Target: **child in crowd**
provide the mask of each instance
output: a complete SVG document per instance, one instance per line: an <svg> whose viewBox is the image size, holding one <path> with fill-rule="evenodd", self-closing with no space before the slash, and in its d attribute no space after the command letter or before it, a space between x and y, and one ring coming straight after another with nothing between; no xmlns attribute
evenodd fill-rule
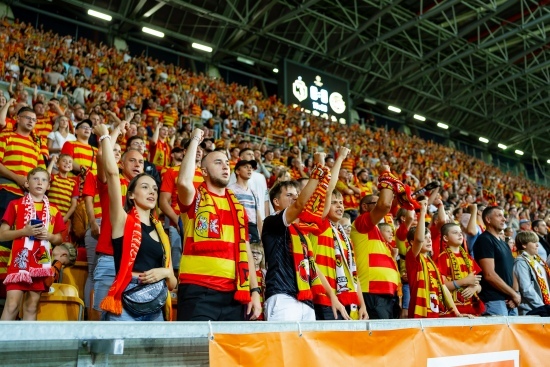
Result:
<svg viewBox="0 0 550 367"><path fill-rule="evenodd" d="M436 318L450 314L452 312L456 317L464 316L473 317L470 315L463 315L459 312L454 303L451 295L444 283L436 265L430 255L432 249L431 232L425 228L425 219L427 208L427 201L422 199L419 218L417 227L410 230L407 239L411 245L406 256L406 261L407 275L410 287L410 293L409 318Z"/></svg>
<svg viewBox="0 0 550 367"><path fill-rule="evenodd" d="M513 270L514 278L514 285L517 281L518 288L516 290L521 294L521 303L518 308L519 310L519 315L524 315L533 310L546 305L550 305L550 267L538 254L539 239L537 233L530 231L518 232L515 239L517 248L520 253L515 260Z"/></svg>
<svg viewBox="0 0 550 367"><path fill-rule="evenodd" d="M265 280L264 282L266 271L265 260L263 247L261 243L250 243L251 250L254 261L258 286L261 290L260 295L260 301L263 309L264 298L265 290ZM265 320L263 312L256 320Z"/></svg>
<svg viewBox="0 0 550 367"><path fill-rule="evenodd" d="M23 320L36 320L37 311L41 293L45 290L45 279L52 275L51 262L51 244L56 245L62 242L61 232L66 228L61 213L55 206L51 205L45 193L49 187L50 175L45 169L38 167L29 172L25 186L28 192L25 196L10 202L0 225L0 241L13 241L12 245L7 277L4 282L7 292L6 303L0 320L15 320L19 311L19 307L25 293L29 294L23 305Z"/></svg>
<svg viewBox="0 0 550 367"><path fill-rule="evenodd" d="M479 283L481 279L481 269L475 261L467 252L463 246L464 242L463 234L459 224L451 223L447 223L441 228L442 240L441 252L437 261L439 270L446 287L451 291L454 302L460 313L469 314L479 316L483 314L484 310L484 306L478 295L481 291L481 286Z"/></svg>
<svg viewBox="0 0 550 367"><path fill-rule="evenodd" d="M52 251L52 266L53 274L45 280L46 287L50 287L52 283L58 283L60 277L61 269L65 267L70 267L74 265L76 261L77 255L77 250L72 244L68 242L64 242L59 245L54 247Z"/></svg>
<svg viewBox="0 0 550 367"><path fill-rule="evenodd" d="M394 239L394 234L392 225L391 225L387 223L380 223L376 226L379 228L385 243L390 249L394 258L395 259L396 259L398 254L398 250L396 247L396 243Z"/></svg>

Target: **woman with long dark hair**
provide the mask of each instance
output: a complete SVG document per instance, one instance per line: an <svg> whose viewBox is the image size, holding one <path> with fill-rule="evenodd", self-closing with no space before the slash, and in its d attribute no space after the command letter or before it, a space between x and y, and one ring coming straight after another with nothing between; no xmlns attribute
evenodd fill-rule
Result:
<svg viewBox="0 0 550 367"><path fill-rule="evenodd" d="M108 131L106 125L99 125L95 128L103 153L103 163L108 185L110 217L112 225L112 241L114 253L116 276L107 296L101 303L102 310L107 311L104 319L114 321L163 321L163 308L165 308L164 319L170 320L170 302L169 291L175 287L177 282L172 270L170 255L170 244L161 224L153 214L158 198L158 188L156 182L150 175L143 173L138 175L129 183L124 207L121 200L122 195L118 167L115 160Z"/></svg>

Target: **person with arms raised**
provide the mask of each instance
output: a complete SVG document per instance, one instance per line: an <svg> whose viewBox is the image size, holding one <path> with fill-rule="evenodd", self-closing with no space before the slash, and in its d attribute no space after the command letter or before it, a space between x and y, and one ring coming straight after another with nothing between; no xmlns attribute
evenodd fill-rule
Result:
<svg viewBox="0 0 550 367"><path fill-rule="evenodd" d="M158 188L154 179L145 173L139 173L129 181L124 206L121 201L122 194L120 173L112 149L117 136L110 137L106 125L97 125L96 130L103 153L102 159L108 191L112 246L116 275L107 295L101 302L101 308L105 311L104 320L111 321L155 321L170 320L170 306L163 315L162 307L170 304L169 290L175 288L177 281L172 270L169 241L161 222L153 215L158 199ZM153 297L152 301L137 307L136 303L143 301L138 294L133 294L137 289Z"/></svg>
<svg viewBox="0 0 550 367"><path fill-rule="evenodd" d="M246 316L252 319L257 319L261 312L260 297L253 259L248 241L248 228L246 212L233 193L228 189L230 170L228 157L224 153L217 151L209 153L202 159L201 166L204 182L197 189L193 184L197 149L202 140L204 132L196 128L192 133L190 142L180 168L177 185L179 202L184 229L183 238L183 253L180 265L178 296L178 321L242 321Z"/></svg>

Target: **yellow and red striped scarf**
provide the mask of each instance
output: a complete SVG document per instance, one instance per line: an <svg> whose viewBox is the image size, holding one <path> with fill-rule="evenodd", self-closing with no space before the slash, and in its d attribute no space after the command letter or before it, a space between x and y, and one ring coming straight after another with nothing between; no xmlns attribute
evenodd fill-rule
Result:
<svg viewBox="0 0 550 367"><path fill-rule="evenodd" d="M550 268L547 263L542 260L538 254L530 256L524 252L522 254L526 259L528 263L531 267L535 273L537 282L541 290L542 294L543 301L545 305L550 305L550 295L548 291L547 282L537 271L535 264L536 262L543 266L545 270L547 280L550 280Z"/></svg>
<svg viewBox="0 0 550 367"><path fill-rule="evenodd" d="M132 279L132 272L136 257L140 247L142 239L141 222L135 205L128 214L124 229L122 248L122 256L119 271L116 275L115 279L107 295L100 305L103 310L119 315L122 313L122 294ZM152 214L150 219L154 225L163 248L164 256L164 267L168 268L170 263L170 256L171 252L169 239L164 231L161 221L160 223ZM171 320L171 298L169 293L164 308L164 316L165 320Z"/></svg>
<svg viewBox="0 0 550 367"><path fill-rule="evenodd" d="M459 246L459 251L461 255L462 261L466 266L468 272L461 271L461 261L453 252L448 246L445 246L445 251L448 255L452 271L452 280L455 281L461 279L465 277L469 274L474 271L473 265L468 255L462 246ZM471 304L476 315L480 315L484 313L485 307L483 303L480 299L476 292L471 299L464 299L463 303L458 301L458 290L455 290L451 293L456 306L459 302L462 305L466 305Z"/></svg>
<svg viewBox="0 0 550 367"><path fill-rule="evenodd" d="M234 236L236 243L238 240L238 246L235 246L235 277L236 289L234 299L242 303L246 303L250 302L249 268L246 238L245 214L245 210L231 190L225 190L227 200L229 204L232 217L237 219L237 223L233 224L234 232ZM217 216L217 208L213 198L208 191L204 182L197 188L198 194L195 211L196 213L200 207L201 213L207 212ZM193 236L198 237L199 235L196 230ZM195 238L195 242L199 242L200 238Z"/></svg>
<svg viewBox="0 0 550 367"><path fill-rule="evenodd" d="M442 308L444 308L439 310L440 315L447 313L447 309L450 303L446 298L442 288L444 286L441 281L441 276L437 267L431 257L420 254L418 256L421 266L416 275L417 283L416 302L414 312L414 318L426 318L428 314L428 309L427 305L430 305L430 285L437 290L438 305ZM436 279L433 279L430 275L428 265L428 261L436 274Z"/></svg>
<svg viewBox="0 0 550 367"><path fill-rule="evenodd" d="M324 289L318 276L316 266L314 254L312 250L312 246L307 236L304 236L296 224L292 224L288 227L291 238L291 251L293 256L295 272L298 290L297 299L301 301L312 300L314 295L323 292Z"/></svg>

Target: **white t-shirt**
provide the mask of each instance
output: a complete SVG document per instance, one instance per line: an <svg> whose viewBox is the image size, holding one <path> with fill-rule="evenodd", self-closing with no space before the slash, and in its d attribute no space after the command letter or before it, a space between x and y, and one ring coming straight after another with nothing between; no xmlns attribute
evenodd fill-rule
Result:
<svg viewBox="0 0 550 367"><path fill-rule="evenodd" d="M48 133L47 138L52 140L53 142L52 146L53 148L57 148L61 150L66 141L75 141L77 140L74 134L68 133L66 138L65 138L57 131ZM57 156L60 154L58 153L52 153L51 156Z"/></svg>
<svg viewBox="0 0 550 367"><path fill-rule="evenodd" d="M260 173L253 171L252 175L248 183L248 187L257 194L258 199L258 207L262 221L265 217L265 202L269 200L269 192L267 188L267 183L264 175ZM236 183L236 177L235 172L231 173L229 185Z"/></svg>

